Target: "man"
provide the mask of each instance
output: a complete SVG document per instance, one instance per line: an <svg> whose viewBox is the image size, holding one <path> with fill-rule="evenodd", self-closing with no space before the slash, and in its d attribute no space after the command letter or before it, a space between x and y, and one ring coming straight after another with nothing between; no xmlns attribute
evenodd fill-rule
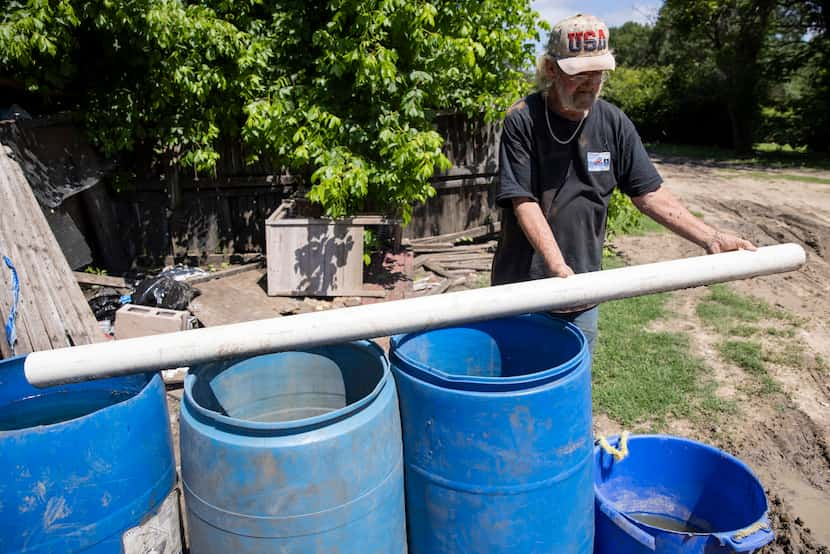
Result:
<svg viewBox="0 0 830 554"><path fill-rule="evenodd" d="M701 246L709 253L755 248L750 242L713 228L691 214L662 184L662 179L651 162L632 123L618 108L598 98L606 72L615 69L615 60L609 48L609 30L602 21L592 16L579 14L554 25L546 51L537 62L537 91L513 105L505 118L500 147L500 188L495 201L503 207L502 230L492 269L492 281L494 285L548 277L563 277L600 269L608 206L615 186L628 195L639 210L679 235ZM598 310L595 306L556 315L574 323L584 331L592 350L597 331Z"/></svg>

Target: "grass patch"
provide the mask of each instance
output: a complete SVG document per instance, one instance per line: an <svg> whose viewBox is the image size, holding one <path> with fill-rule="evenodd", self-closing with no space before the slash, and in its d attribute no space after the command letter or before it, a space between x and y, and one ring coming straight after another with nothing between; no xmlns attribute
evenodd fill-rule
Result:
<svg viewBox="0 0 830 554"><path fill-rule="evenodd" d="M826 374L830 373L830 369L826 360L820 355L816 354L814 358L815 360L816 367L821 373Z"/></svg>
<svg viewBox="0 0 830 554"><path fill-rule="evenodd" d="M743 324L758 322L763 319L776 319L792 324L797 322L796 318L781 310L772 307L764 301L737 294L725 284L716 284L708 287L709 293L696 307L697 316L708 326L726 335L736 330L740 336L750 336L741 333L744 331Z"/></svg>
<svg viewBox="0 0 830 554"><path fill-rule="evenodd" d="M725 171L725 177L732 178L740 178L747 177L762 180L786 180L800 182L830 185L830 179L813 176L779 173L768 173L757 171L740 171Z"/></svg>
<svg viewBox="0 0 830 554"><path fill-rule="evenodd" d="M729 328L728 333L731 336L745 337L746 338L751 337L757 334L760 330L756 327L751 325L743 324L739 324Z"/></svg>
<svg viewBox="0 0 830 554"><path fill-rule="evenodd" d="M718 344L717 348L722 358L727 361L743 369L756 377L754 383L748 387L747 393L768 395L782 391L780 386L767 372L765 361L770 361L759 343L750 341L726 340Z"/></svg>
<svg viewBox="0 0 830 554"><path fill-rule="evenodd" d="M780 392L782 390L780 386L771 376L767 374L762 374L760 378L758 386L754 391L758 393L767 395Z"/></svg>
<svg viewBox="0 0 830 554"><path fill-rule="evenodd" d="M823 153L809 152L803 149L770 144L756 144L752 153L746 154L738 154L733 150L708 146L653 143L647 143L646 148L651 153L665 156L682 157L702 161L713 161L729 165L736 165L781 168L830 169L830 157Z"/></svg>
<svg viewBox="0 0 830 554"><path fill-rule="evenodd" d="M777 308L772 307L760 300L737 294L725 284L709 286L709 293L697 306L697 315L706 325L725 337L742 337L738 340L727 338L719 343L716 347L722 359L743 369L755 377L750 394L769 394L781 391L780 385L767 372L768 363L798 368L803 359L803 345L795 339L795 326L803 320ZM746 339L761 334L769 337L762 346L761 342Z"/></svg>
<svg viewBox="0 0 830 554"><path fill-rule="evenodd" d="M718 344L717 348L721 356L727 361L734 364L751 373L758 375L765 374L766 370L762 348L760 344L750 341L744 341L728 340Z"/></svg>
<svg viewBox="0 0 830 554"><path fill-rule="evenodd" d="M715 393L716 384L707 378L703 360L691 356L688 336L682 333L648 331L649 323L667 317L665 305L669 295L656 294L605 303L600 308L600 332L595 351L593 370L593 391L595 408L625 426L650 420L658 425L663 425L667 417L692 417L704 413L729 412L732 408L729 403L718 398ZM604 262L605 267L620 265L620 261L607 258Z"/></svg>
<svg viewBox="0 0 830 554"><path fill-rule="evenodd" d="M782 348L767 353L765 360L771 363L793 368L800 368L805 362L803 345L797 342L787 342L782 345Z"/></svg>
<svg viewBox="0 0 830 554"><path fill-rule="evenodd" d="M773 337L792 338L795 336L795 330L792 328L770 327L765 330L766 334Z"/></svg>

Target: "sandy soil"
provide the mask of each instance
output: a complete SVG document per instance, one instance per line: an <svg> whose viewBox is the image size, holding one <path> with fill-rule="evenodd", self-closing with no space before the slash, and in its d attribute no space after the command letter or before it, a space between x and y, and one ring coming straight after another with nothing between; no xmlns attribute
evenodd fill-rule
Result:
<svg viewBox="0 0 830 554"><path fill-rule="evenodd" d="M690 335L695 353L706 360L719 384L718 393L738 401L739 411L726 422L703 426L680 420L670 424L670 432L711 443L741 458L755 471L767 489L771 514L777 538L763 553L830 552L830 372L827 368L830 357L830 186L778 178L774 175L801 173L830 179L830 172L769 171L760 179L756 171L676 160L659 160L658 167L668 187L707 222L725 230L731 230L761 246L790 242L801 244L807 252L807 264L796 272L741 281L731 284L738 292L754 296L804 318L795 338L803 347L800 352L801 362L790 367L771 364L768 371L783 391L775 395L748 395L740 383L747 377L742 370L720 361L714 346L719 338L704 328L693 311L703 292L697 289L674 294L671 307L684 329ZM699 248L669 233L637 237L620 237L612 245L629 264L640 264L703 254ZM602 420L596 422L602 432L619 432L612 421Z"/></svg>

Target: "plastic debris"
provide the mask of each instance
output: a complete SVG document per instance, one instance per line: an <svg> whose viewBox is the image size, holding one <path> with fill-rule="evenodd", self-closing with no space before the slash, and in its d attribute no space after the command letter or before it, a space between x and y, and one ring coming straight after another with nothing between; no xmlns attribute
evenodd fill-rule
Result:
<svg viewBox="0 0 830 554"><path fill-rule="evenodd" d="M200 294L199 290L182 281L178 281L165 272L153 278L145 279L138 283L132 295L132 303L140 305L158 307L176 310L186 310L192 299Z"/></svg>

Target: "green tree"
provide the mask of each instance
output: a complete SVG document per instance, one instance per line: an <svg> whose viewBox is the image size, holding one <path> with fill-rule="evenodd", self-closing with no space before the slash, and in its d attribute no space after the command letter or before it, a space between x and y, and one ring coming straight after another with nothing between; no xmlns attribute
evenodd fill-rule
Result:
<svg viewBox="0 0 830 554"><path fill-rule="evenodd" d="M669 82L672 74L672 66L650 67L632 67L620 66L612 73L610 78L603 88L603 97L623 110L636 125L639 133L646 140L659 140L664 132L671 106Z"/></svg>
<svg viewBox="0 0 830 554"><path fill-rule="evenodd" d="M621 26L609 29L610 36L617 65L625 67L635 67L654 66L657 62L657 54L656 49L652 42L653 27L636 22L628 21Z"/></svg>
<svg viewBox="0 0 830 554"><path fill-rule="evenodd" d="M806 2L780 4L776 11L774 25L768 36L762 55L764 77L769 83L770 93L763 105L763 124L761 140L809 147L815 151L830 152L830 104L827 100L830 95L830 32L827 27L830 16L830 2Z"/></svg>
<svg viewBox="0 0 830 554"><path fill-rule="evenodd" d="M751 152L761 101L764 96L761 65L759 61L763 45L772 24L778 0L666 0L658 16L667 31L664 37L662 63L671 63L680 72L687 68L694 72L696 65L711 59L717 71L716 80L709 83L709 94L719 100L726 107L730 123L733 147L740 152Z"/></svg>
<svg viewBox="0 0 830 554"><path fill-rule="evenodd" d="M269 158L310 183L310 198L322 205L328 215L336 217L368 209L399 213L408 220L412 204L435 193L428 181L435 171L449 166L441 151L443 140L432 128L438 111L459 111L489 121L497 120L523 90L522 70L531 62L540 25L527 0L332 0L325 2L290 0L231 2L227 0L136 0L129 2L70 0L32 0L10 4L0 18L0 68L56 109L69 109L82 115L93 139L109 154L131 155L159 166L189 167L200 173L214 169L223 141L242 139L250 160Z"/></svg>

